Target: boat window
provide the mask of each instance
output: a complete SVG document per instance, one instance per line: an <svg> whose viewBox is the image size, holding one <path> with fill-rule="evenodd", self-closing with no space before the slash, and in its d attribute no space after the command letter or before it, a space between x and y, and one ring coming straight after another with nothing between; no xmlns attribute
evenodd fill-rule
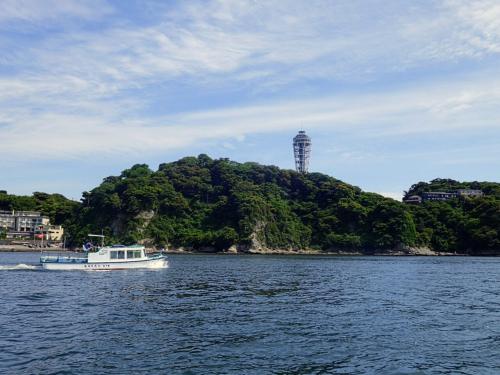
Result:
<svg viewBox="0 0 500 375"><path fill-rule="evenodd" d="M141 258L141 251L139 250L128 250L127 253L127 257L128 259L135 258Z"/></svg>
<svg viewBox="0 0 500 375"><path fill-rule="evenodd" d="M125 259L125 251L111 251L110 254L110 258L113 259Z"/></svg>

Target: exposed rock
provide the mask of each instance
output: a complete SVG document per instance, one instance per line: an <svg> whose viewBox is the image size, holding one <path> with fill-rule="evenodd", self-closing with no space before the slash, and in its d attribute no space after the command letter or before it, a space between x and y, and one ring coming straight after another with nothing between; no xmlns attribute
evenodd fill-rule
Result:
<svg viewBox="0 0 500 375"><path fill-rule="evenodd" d="M252 250L259 251L263 250L265 248L264 241L265 235L264 237L265 222L261 221L257 221L255 224L254 229L251 235L250 234L251 245L249 251L250 252L252 252Z"/></svg>
<svg viewBox="0 0 500 375"><path fill-rule="evenodd" d="M155 215L155 211L149 210L151 211L142 211L136 215L135 215L133 220L137 223L137 228L138 232L142 234L149 224L152 219ZM118 237L122 235L126 232L127 228L127 222L130 221L125 214L118 214L111 224L111 228L114 236ZM139 243L148 246L148 238L139 241Z"/></svg>
<svg viewBox="0 0 500 375"><path fill-rule="evenodd" d="M427 247L419 247L403 246L399 246L393 249L381 252L375 252L374 255L387 255L394 256L398 255L415 256L431 256L442 255L434 251Z"/></svg>
<svg viewBox="0 0 500 375"><path fill-rule="evenodd" d="M152 218L153 218L155 214L153 210L149 210L151 211L142 211L134 217L137 219L140 219L145 221L147 225Z"/></svg>
<svg viewBox="0 0 500 375"><path fill-rule="evenodd" d="M232 246L228 248L228 249L224 252L229 253L235 254L239 252L238 249L239 248L235 245L232 245Z"/></svg>
<svg viewBox="0 0 500 375"><path fill-rule="evenodd" d="M142 233L147 227L154 216L155 215L154 211L150 210L152 211L142 211L138 214L135 217L139 224L138 230Z"/></svg>

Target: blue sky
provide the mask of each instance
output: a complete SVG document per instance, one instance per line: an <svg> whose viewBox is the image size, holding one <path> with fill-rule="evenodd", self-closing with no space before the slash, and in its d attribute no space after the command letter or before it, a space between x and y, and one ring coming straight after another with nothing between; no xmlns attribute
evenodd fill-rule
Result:
<svg viewBox="0 0 500 375"><path fill-rule="evenodd" d="M330 1L212 1L0 0L0 188L16 194L29 194L34 191L59 192L75 199L109 175L114 175L136 163L147 163L155 170L159 163L200 154L293 168L291 140L299 129L304 129L313 139L311 170L326 173L367 190L398 198L413 183L442 176L456 179L500 181L500 2L491 0L395 1L362 0Z"/></svg>

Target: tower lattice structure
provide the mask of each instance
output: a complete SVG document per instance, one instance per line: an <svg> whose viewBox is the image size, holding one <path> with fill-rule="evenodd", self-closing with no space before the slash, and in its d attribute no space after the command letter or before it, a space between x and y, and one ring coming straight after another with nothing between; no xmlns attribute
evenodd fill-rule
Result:
<svg viewBox="0 0 500 375"><path fill-rule="evenodd" d="M311 151L311 138L304 133L306 132L301 130L293 139L293 146L296 170L300 173L307 173L309 169L309 163Z"/></svg>

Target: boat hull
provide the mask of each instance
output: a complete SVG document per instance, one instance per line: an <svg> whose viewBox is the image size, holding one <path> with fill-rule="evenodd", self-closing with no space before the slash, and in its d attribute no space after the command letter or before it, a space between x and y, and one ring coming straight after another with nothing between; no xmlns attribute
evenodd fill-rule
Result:
<svg viewBox="0 0 500 375"><path fill-rule="evenodd" d="M161 258L149 259L135 261L117 262L77 263L55 262L42 262L41 265L43 269L50 270L83 270L87 271L100 270L114 270L137 269L159 269L168 267L168 261L165 256Z"/></svg>

